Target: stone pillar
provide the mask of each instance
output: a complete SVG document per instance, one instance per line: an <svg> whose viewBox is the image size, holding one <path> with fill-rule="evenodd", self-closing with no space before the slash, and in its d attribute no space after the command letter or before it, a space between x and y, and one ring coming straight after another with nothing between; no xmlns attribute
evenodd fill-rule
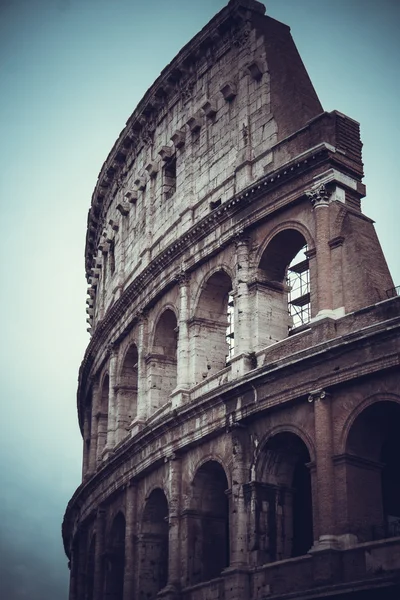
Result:
<svg viewBox="0 0 400 600"><path fill-rule="evenodd" d="M116 399L115 394L117 366L117 349L112 345L110 345L109 350L110 350L109 371L109 386L108 409L107 441L105 451L104 449L104 454L108 456L115 446L116 424Z"/></svg>
<svg viewBox="0 0 400 600"><path fill-rule="evenodd" d="M82 475L82 481L86 478L88 474L89 464L89 457L91 438L91 412L88 406L85 406L84 413L83 439L83 452Z"/></svg>
<svg viewBox="0 0 400 600"><path fill-rule="evenodd" d="M248 291L249 271L249 240L245 235L241 234L235 239L236 249L236 298L234 315L235 317L234 328L235 338L235 354L249 353L252 349L251 314L250 300Z"/></svg>
<svg viewBox="0 0 400 600"><path fill-rule="evenodd" d="M334 512L335 501L334 494L333 453L332 415L331 406L331 396L325 390L318 390L310 394L308 400L314 404L315 439L316 457L316 469L318 513L318 531L319 539L314 549L337 548L335 525Z"/></svg>
<svg viewBox="0 0 400 600"><path fill-rule="evenodd" d="M148 351L148 318L146 312L142 312L139 317L138 349L138 384L137 407L137 422L145 422L148 416L147 407L147 375L146 362L145 358Z"/></svg>
<svg viewBox="0 0 400 600"><path fill-rule="evenodd" d="M246 463L246 442L248 435L245 427L237 424L231 429L232 455L232 487L229 493L229 506L230 510L229 521L230 555L229 566L222 573L224 578L225 594L232 600L241 600L249 597L250 591L249 584L248 561L248 511L245 504L244 487L247 483L249 467Z"/></svg>
<svg viewBox="0 0 400 600"><path fill-rule="evenodd" d="M95 531L96 535L95 542L95 559L94 572L93 595L93 600L103 600L104 574L104 562L105 540L105 509L99 508L97 512Z"/></svg>
<svg viewBox="0 0 400 600"><path fill-rule="evenodd" d="M245 504L244 491L244 486L248 481L249 466L246 461L245 452L246 439L248 435L246 429L242 426L238 425L233 428L231 433L232 445L232 483L230 525L230 566L234 567L248 564L248 550L247 539L248 531L247 512Z"/></svg>
<svg viewBox="0 0 400 600"><path fill-rule="evenodd" d="M180 586L180 579L181 575L180 570L181 561L180 546L181 542L180 531L181 491L182 469L181 458L174 454L169 459L169 476L168 480L169 496L169 555L168 578L168 588L172 591L178 590Z"/></svg>
<svg viewBox="0 0 400 600"><path fill-rule="evenodd" d="M178 278L180 293L179 325L178 342L178 350L177 381L177 388L186 388L190 386L189 375L189 359L190 355L189 348L189 333L188 329L189 309L189 290L190 276L184 272L179 274Z"/></svg>
<svg viewBox="0 0 400 600"><path fill-rule="evenodd" d="M90 448L88 470L88 474L92 474L95 472L97 464L97 456L98 434L98 413L100 409L99 384L96 379L92 384L92 402L91 425Z"/></svg>
<svg viewBox="0 0 400 600"><path fill-rule="evenodd" d="M131 483L126 490L126 506L125 515L126 519L125 542L125 559L124 582L123 600L133 600L135 589L135 576L137 572L137 565L135 559L135 541L136 529L137 507L137 488L135 483Z"/></svg>
<svg viewBox="0 0 400 600"><path fill-rule="evenodd" d="M330 202L330 196L324 185L320 185L317 189L313 190L307 194L314 208L315 224L315 239L317 270L317 298L318 310L317 317L332 316L332 294L330 249L329 245L330 233L330 212L329 208Z"/></svg>

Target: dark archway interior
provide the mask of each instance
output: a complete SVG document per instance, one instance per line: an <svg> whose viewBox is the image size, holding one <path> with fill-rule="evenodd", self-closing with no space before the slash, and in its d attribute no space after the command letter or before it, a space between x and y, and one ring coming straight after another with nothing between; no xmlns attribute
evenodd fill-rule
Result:
<svg viewBox="0 0 400 600"><path fill-rule="evenodd" d="M118 513L113 522L107 542L106 557L106 572L105 595L105 600L123 600L124 575L125 561L125 519L122 513Z"/></svg>
<svg viewBox="0 0 400 600"><path fill-rule="evenodd" d="M224 469L217 461L209 461L198 470L192 484L193 493L192 498L189 532L189 549L190 583L193 584L212 579L219 576L224 568L229 565L229 507L226 492L228 484Z"/></svg>
<svg viewBox="0 0 400 600"><path fill-rule="evenodd" d="M269 562L302 555L309 550L313 542L313 525L311 479L309 470L307 465L310 461L310 456L307 448L303 441L295 434L287 432L282 432L270 438L263 449L261 469L261 480L262 484L258 489L258 518L260 557L260 562Z"/></svg>
<svg viewBox="0 0 400 600"><path fill-rule="evenodd" d="M167 500L164 493L161 489L155 489L151 493L146 503L143 515L142 526L142 534L140 540L140 565L139 598L142 600L151 600L156 598L158 592L167 585L168 579L168 534L169 530L168 521L168 516L169 512Z"/></svg>
<svg viewBox="0 0 400 600"><path fill-rule="evenodd" d="M95 559L95 535L93 535L91 539L87 557L86 581L85 582L85 600L93 600L94 588L94 581Z"/></svg>
<svg viewBox="0 0 400 600"><path fill-rule="evenodd" d="M381 401L374 404L365 409L355 420L350 430L347 441L346 450L349 456L347 468L348 472L348 501L349 521L354 523L352 532L356 534L361 541L391 536L400 535L400 440L398 432L400 431L400 404L388 401Z"/></svg>
<svg viewBox="0 0 400 600"><path fill-rule="evenodd" d="M274 236L264 251L259 264L259 268L263 270L268 280L283 283L285 282L287 269L291 261L306 244L304 236L298 231L294 229L285 229Z"/></svg>

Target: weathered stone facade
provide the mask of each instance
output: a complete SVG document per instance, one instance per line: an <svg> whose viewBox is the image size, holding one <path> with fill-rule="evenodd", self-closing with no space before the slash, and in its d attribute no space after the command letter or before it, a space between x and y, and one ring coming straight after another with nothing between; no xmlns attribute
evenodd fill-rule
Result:
<svg viewBox="0 0 400 600"><path fill-rule="evenodd" d="M311 598L398 599L400 567L400 374L399 301L371 221L360 210L364 192L359 124L339 112L324 113L286 26L264 15L264 6L254 0L231 0L164 70L133 113L102 168L89 211L86 256L90 342L79 374L78 413L84 442L83 481L68 505L63 524L64 543L71 567L70 600L150 600L156 597L179 600Z"/></svg>

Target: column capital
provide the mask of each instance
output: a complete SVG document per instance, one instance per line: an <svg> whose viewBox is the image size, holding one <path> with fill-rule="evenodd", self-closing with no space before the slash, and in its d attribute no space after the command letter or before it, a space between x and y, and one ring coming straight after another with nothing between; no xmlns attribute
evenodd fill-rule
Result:
<svg viewBox="0 0 400 600"><path fill-rule="evenodd" d="M321 184L321 185L306 192L306 195L309 200L314 208L321 206L328 206L330 202L330 198L331 194L327 189L325 184Z"/></svg>
<svg viewBox="0 0 400 600"><path fill-rule="evenodd" d="M118 347L116 343L115 342L111 342L107 344L107 353L110 357L114 357L117 355Z"/></svg>
<svg viewBox="0 0 400 600"><path fill-rule="evenodd" d="M248 246L250 241L250 237L248 233L243 230L240 230L233 238L235 245L237 249L240 247L244 246Z"/></svg>
<svg viewBox="0 0 400 600"><path fill-rule="evenodd" d="M317 390L315 390L311 391L308 397L308 402L312 403L321 400L328 400L331 396L331 394L325 390L321 389Z"/></svg>
<svg viewBox="0 0 400 600"><path fill-rule="evenodd" d="M175 281L181 286L185 286L189 284L191 276L190 273L183 269L181 269L175 276Z"/></svg>

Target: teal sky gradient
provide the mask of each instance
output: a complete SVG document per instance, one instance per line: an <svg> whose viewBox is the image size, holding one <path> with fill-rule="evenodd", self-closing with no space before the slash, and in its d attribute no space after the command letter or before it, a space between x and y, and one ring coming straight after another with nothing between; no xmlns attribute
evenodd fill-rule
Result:
<svg viewBox="0 0 400 600"><path fill-rule="evenodd" d="M66 503L80 481L81 443L76 414L76 390L79 365L90 337L86 333L84 257L87 211L101 165L141 97L170 60L226 3L221 0L37 0L0 0L0 205L1 217L0 306L3 319L0 355L1 404L0 435L0 596L6 600L67 600L69 572L62 548L60 526ZM399 240L400 209L397 196L400 78L399 42L400 2L391 0L266 0L267 14L290 25L296 43L325 110L339 110L361 123L367 191L362 210L373 218L396 285L400 285Z"/></svg>

